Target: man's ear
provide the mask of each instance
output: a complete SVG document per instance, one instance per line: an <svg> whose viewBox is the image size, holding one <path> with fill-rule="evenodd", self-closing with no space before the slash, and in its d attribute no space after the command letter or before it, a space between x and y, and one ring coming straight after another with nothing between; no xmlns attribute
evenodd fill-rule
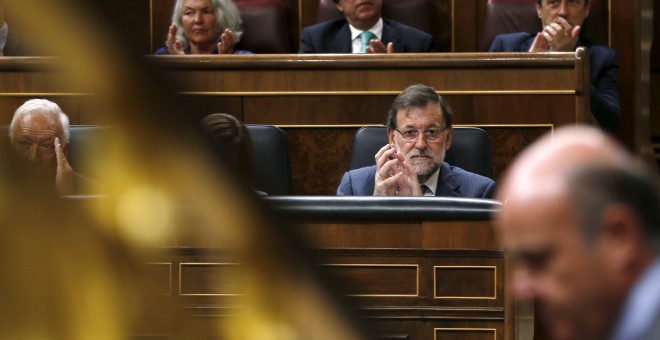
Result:
<svg viewBox="0 0 660 340"><path fill-rule="evenodd" d="M394 134L394 130L388 127L387 130L389 146L390 144L391 148L396 149L396 145L394 139L395 138Z"/></svg>
<svg viewBox="0 0 660 340"><path fill-rule="evenodd" d="M539 19L542 19L542 5L539 5L538 2L534 5L536 6L537 15ZM540 0L542 1L544 0Z"/></svg>
<svg viewBox="0 0 660 340"><path fill-rule="evenodd" d="M643 228L638 216L627 206L620 204L616 204L608 207L604 210L601 216L601 222L598 246L603 248L600 250L607 254L609 264L618 272L622 273L632 265L638 264L637 262L644 256L643 252L645 240Z"/></svg>
<svg viewBox="0 0 660 340"><path fill-rule="evenodd" d="M342 0L340 0L335 3L335 5L336 7L339 12L343 13L343 5Z"/></svg>
<svg viewBox="0 0 660 340"><path fill-rule="evenodd" d="M447 133L445 145L445 150L449 150L451 146L453 139L453 129L454 128L451 127L447 128Z"/></svg>

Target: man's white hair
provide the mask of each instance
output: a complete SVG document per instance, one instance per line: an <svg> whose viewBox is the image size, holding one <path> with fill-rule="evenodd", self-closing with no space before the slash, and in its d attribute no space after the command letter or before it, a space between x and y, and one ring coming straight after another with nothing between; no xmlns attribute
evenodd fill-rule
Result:
<svg viewBox="0 0 660 340"><path fill-rule="evenodd" d="M22 104L15 112L9 127L9 137L13 142L14 129L16 122L19 121L27 114L34 111L39 111L43 114L47 115L59 120L62 128L63 134L62 139L63 139L62 143L68 143L70 138L69 123L69 118L56 103L45 99L31 99Z"/></svg>

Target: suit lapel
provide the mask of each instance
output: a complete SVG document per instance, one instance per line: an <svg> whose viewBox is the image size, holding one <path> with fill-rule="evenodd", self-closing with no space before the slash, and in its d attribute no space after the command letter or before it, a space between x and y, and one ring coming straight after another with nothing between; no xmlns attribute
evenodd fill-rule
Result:
<svg viewBox="0 0 660 340"><path fill-rule="evenodd" d="M462 197L458 191L459 186L460 188L460 183L455 179L452 171L447 164L443 162L440 172L436 189L435 196L456 197Z"/></svg>
<svg viewBox="0 0 660 340"><path fill-rule="evenodd" d="M520 46L519 52L528 52L533 43L534 40L536 36L536 34L534 34L529 38L522 44Z"/></svg>
<svg viewBox="0 0 660 340"><path fill-rule="evenodd" d="M345 21L343 26L337 31L337 34L334 39L329 42L328 46L330 51L338 51L335 53L352 53L352 44L350 30L348 23Z"/></svg>
<svg viewBox="0 0 660 340"><path fill-rule="evenodd" d="M388 20L383 19L383 28L381 40L386 47L389 42L391 42L394 44L395 52L399 52L399 53L403 52L403 45L399 43L400 38L396 31L393 28Z"/></svg>

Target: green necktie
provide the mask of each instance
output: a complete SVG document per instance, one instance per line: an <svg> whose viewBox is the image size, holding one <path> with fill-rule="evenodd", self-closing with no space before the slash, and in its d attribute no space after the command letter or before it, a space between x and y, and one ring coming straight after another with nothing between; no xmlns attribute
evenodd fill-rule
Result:
<svg viewBox="0 0 660 340"><path fill-rule="evenodd" d="M367 31L363 31L360 35L362 43L361 48L361 53L366 53L366 49L369 45L370 41L371 40L376 38L376 35L371 32Z"/></svg>

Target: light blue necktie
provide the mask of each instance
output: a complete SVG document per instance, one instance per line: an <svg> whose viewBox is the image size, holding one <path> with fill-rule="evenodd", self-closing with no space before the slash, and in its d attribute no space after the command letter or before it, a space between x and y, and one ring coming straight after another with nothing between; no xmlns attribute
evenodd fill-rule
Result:
<svg viewBox="0 0 660 340"><path fill-rule="evenodd" d="M366 53L366 48L369 46L370 40L377 38L375 34L369 31L365 31L360 34L362 44L361 47L361 53Z"/></svg>

